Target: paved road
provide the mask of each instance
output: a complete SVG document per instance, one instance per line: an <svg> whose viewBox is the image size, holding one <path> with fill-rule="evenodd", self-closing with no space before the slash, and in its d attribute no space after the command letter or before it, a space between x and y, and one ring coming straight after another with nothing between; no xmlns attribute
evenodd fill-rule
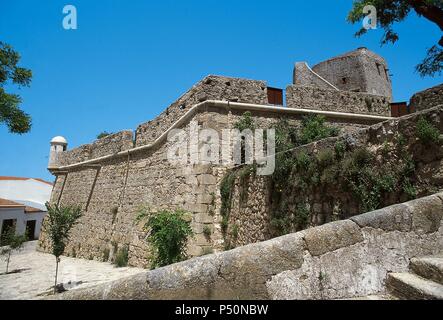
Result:
<svg viewBox="0 0 443 320"><path fill-rule="evenodd" d="M6 264L4 257L0 257L0 299L4 300L31 299L37 298L39 294L46 292L53 286L55 270L55 259L53 255L37 252L36 250L37 240L26 244L24 249L20 252L14 252L10 262L9 271L20 269L25 269L19 273L5 275ZM66 257L61 257L61 262L59 268L59 279L58 283L65 283L82 281L83 283L75 287L76 289L114 280L136 274L146 270L135 268L117 268L108 263L78 259Z"/></svg>

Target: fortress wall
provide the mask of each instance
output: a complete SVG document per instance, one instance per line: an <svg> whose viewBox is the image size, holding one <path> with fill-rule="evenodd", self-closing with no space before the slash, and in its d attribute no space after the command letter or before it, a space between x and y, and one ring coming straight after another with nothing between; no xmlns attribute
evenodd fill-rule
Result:
<svg viewBox="0 0 443 320"><path fill-rule="evenodd" d="M362 66L361 59L355 56L346 56L339 58L335 58L325 61L313 66L313 71L320 75L341 90L346 91L359 91L364 92L367 85ZM342 78L347 78L345 83Z"/></svg>
<svg viewBox="0 0 443 320"><path fill-rule="evenodd" d="M391 102L392 98L392 87L387 64L385 60L380 56L364 48L361 48L354 51L325 61L318 64L313 67L313 71L317 73L341 90L345 91L362 92L387 97Z"/></svg>
<svg viewBox="0 0 443 320"><path fill-rule="evenodd" d="M259 104L265 105L268 104L267 91L267 84L263 81L250 80L209 75L194 86L186 93L173 103L162 113L155 119L139 126L136 131L136 145L139 146L150 144L186 113L191 108L197 104L209 100L218 100Z"/></svg>
<svg viewBox="0 0 443 320"><path fill-rule="evenodd" d="M146 232L134 221L141 206L148 206L153 212L164 209L173 210L181 208L192 213L192 227L197 236L189 242L188 250L189 256L197 256L214 250L223 250L224 242L221 232L220 199L220 183L226 171L225 167L218 165L201 164L193 165L173 165L167 159L167 151L172 142L165 142L156 147L106 160L94 164L56 173L57 177L51 201L63 205L80 205L84 210L84 215L73 229L66 251L67 255L88 259L102 260L109 249L110 261L118 248L129 246L129 261L132 266L148 267L150 249L144 240ZM211 128L220 133L224 129L231 128L244 114L240 111L208 107L200 113L195 114L192 120L196 121L201 129ZM70 163L91 158L90 154L104 155L102 144L96 143L66 152L70 158ZM253 111L252 116L258 128L269 128L283 115L279 112L263 112ZM108 137L109 144L104 145L114 147L107 149L113 152L130 147L130 131L115 137ZM328 119L347 132L352 132L369 124L341 119ZM40 243L40 249L47 252L50 248L49 241L43 227ZM300 126L302 115L291 115L289 120L293 126ZM211 228L212 234L209 240L202 234L205 226ZM87 148L88 157L73 158ZM188 133L190 123L183 125ZM94 152L94 147L99 147L98 151Z"/></svg>
<svg viewBox="0 0 443 320"><path fill-rule="evenodd" d="M386 293L385 281L389 272L406 272L411 258L440 253L443 246L443 193L402 204L396 205L354 217L350 220L340 221L263 242L242 247L229 251L193 259L111 282L84 289L73 290L47 299L78 300L102 299L107 300L142 299L151 300L167 299L194 300L223 299L230 300L278 299L345 299Z"/></svg>
<svg viewBox="0 0 443 320"><path fill-rule="evenodd" d="M116 153L133 148L133 134L131 130L126 130L105 137L90 144L83 145L74 149L57 154L57 166L64 166L89 160Z"/></svg>
<svg viewBox="0 0 443 320"><path fill-rule="evenodd" d="M411 107L415 108L416 111L420 111L434 107L439 105L443 105L443 84L441 84L423 91L417 93L411 98L410 105Z"/></svg>
<svg viewBox="0 0 443 320"><path fill-rule="evenodd" d="M313 87L291 85L286 88L286 103L289 108L311 109L318 110L351 113L369 114L383 116L390 116L391 111L389 98L370 94L355 92L330 90Z"/></svg>
<svg viewBox="0 0 443 320"><path fill-rule="evenodd" d="M201 255L206 247L216 247L217 233L215 229L210 241L203 236L203 227L208 224L213 230L217 218L215 212L219 211L216 201L212 196L216 197L218 180L224 169L217 166L203 165L187 166L171 164L167 158L167 151L171 144L167 142L156 149L145 150L128 156L122 156L101 162L93 167L82 167L58 176L51 201L58 201L62 205L81 205L84 213L79 222L72 230L69 243L66 249L66 255L102 261L108 249L111 261L118 248L129 247L129 265L147 267L151 264L149 260L150 249L144 240L146 233L136 220L140 207L149 207L153 213L163 209L174 210L181 208L191 213L193 229L196 235L189 245L188 252L191 256ZM221 127L212 116L208 124L203 114L197 114L195 120L207 127ZM39 247L43 251L50 251L50 244L43 226ZM213 202L214 209L211 216L208 206ZM227 115L220 115L222 121Z"/></svg>
<svg viewBox="0 0 443 320"><path fill-rule="evenodd" d="M293 76L293 84L299 86L304 86L317 87L325 89L330 89L335 90L335 87L313 71L309 68L306 62L300 62L295 65Z"/></svg>
<svg viewBox="0 0 443 320"><path fill-rule="evenodd" d="M381 165L385 163L400 164L402 159L398 159L395 153L384 151L385 145L392 149L397 138L397 132L401 132L406 142L408 152L416 163L416 172L414 182L419 197L425 196L443 188L443 147L434 145L426 145L420 142L416 134L416 124L419 117L423 116L443 132L443 107L438 107L419 113L374 125L366 129L350 132L340 137L330 138L297 148L293 153L294 157L303 152L313 157L326 150L334 151L336 143L340 141L350 150L354 150L360 147L367 147L377 158ZM239 246L266 240L272 238L272 213L271 181L270 177L250 176L246 183L241 183L238 177L233 190L233 198L229 220L228 235L233 225L237 225L238 235L235 241L230 235L233 244ZM310 214L309 226L316 226L333 221L352 217L364 212L356 198L350 190L345 190L340 181L335 181L324 188L307 189L303 191L290 189L288 184L282 195L286 200L288 213L296 211L296 204L303 203L308 199L308 207ZM407 201L406 195L402 191L381 198L381 207ZM298 179L296 174L289 179Z"/></svg>

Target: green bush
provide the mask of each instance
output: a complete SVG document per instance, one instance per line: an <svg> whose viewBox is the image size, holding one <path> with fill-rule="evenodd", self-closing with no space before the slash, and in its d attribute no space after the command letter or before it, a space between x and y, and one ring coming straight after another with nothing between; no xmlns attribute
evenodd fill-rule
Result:
<svg viewBox="0 0 443 320"><path fill-rule="evenodd" d="M28 238L27 234L20 235L16 234L14 228L8 228L2 235L0 239L0 255L6 255L6 275L9 270L9 264L11 255L13 251L20 251L23 247Z"/></svg>
<svg viewBox="0 0 443 320"><path fill-rule="evenodd" d="M128 266L129 250L127 246L124 246L118 250L115 256L114 261L115 266L119 268Z"/></svg>
<svg viewBox="0 0 443 320"><path fill-rule="evenodd" d="M238 238L239 230L239 226L237 224L233 224L232 227L231 231L231 235L234 241L236 241Z"/></svg>
<svg viewBox="0 0 443 320"><path fill-rule="evenodd" d="M439 142L440 133L439 129L438 129L429 122L428 122L422 115L417 123L417 135L421 141L425 144L428 144L435 143Z"/></svg>
<svg viewBox="0 0 443 320"><path fill-rule="evenodd" d="M339 134L339 129L336 127L331 127L326 124L326 117L319 115L311 115L303 118L302 122L302 126L300 134L299 143L301 145L306 144L326 138L336 136Z"/></svg>
<svg viewBox="0 0 443 320"><path fill-rule="evenodd" d="M185 260L187 258L186 253L186 247L189 237L193 236L193 232L190 225L191 221L186 218L186 212L179 210L173 212L165 210L155 214L148 212L143 208L138 216L138 220L148 218L144 228L150 231L148 238L149 243L151 244L155 251L154 258L152 264L153 267L161 267Z"/></svg>
<svg viewBox="0 0 443 320"><path fill-rule="evenodd" d="M253 131L255 128L254 119L253 121L251 112L247 111L249 112L245 112L239 120L234 124L234 128L239 130L241 132L248 129Z"/></svg>
<svg viewBox="0 0 443 320"><path fill-rule="evenodd" d="M295 216L295 221L297 225L297 230L301 230L305 229L308 225L309 223L310 211L306 203L301 203L303 204L298 204L296 209Z"/></svg>
<svg viewBox="0 0 443 320"><path fill-rule="evenodd" d="M339 160L343 159L344 156L346 151L346 147L344 143L341 141L337 141L334 147L335 151L335 155L338 160Z"/></svg>

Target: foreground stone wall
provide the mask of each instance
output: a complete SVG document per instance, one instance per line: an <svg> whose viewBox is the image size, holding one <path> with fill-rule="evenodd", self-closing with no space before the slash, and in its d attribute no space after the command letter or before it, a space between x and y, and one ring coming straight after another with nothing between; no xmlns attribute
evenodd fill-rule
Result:
<svg viewBox="0 0 443 320"><path fill-rule="evenodd" d="M230 299L339 299L386 293L385 282L388 272L406 272L411 258L435 254L443 251L443 194L439 193L428 197L354 217L350 220L335 222L319 227L256 244L246 246L230 251L194 259L91 288L76 290L57 296L57 299Z"/></svg>
<svg viewBox="0 0 443 320"><path fill-rule="evenodd" d="M422 111L439 105L443 105L443 84L441 84L436 86L415 94L411 99L410 104L411 107L415 108L416 111Z"/></svg>
<svg viewBox="0 0 443 320"><path fill-rule="evenodd" d="M266 105L268 104L267 91L267 84L263 81L250 80L209 75L194 86L176 101L169 106L166 110L153 120L139 126L136 131L136 145L139 146L150 144L164 132L190 109L197 104L209 100L218 100L249 103Z"/></svg>
<svg viewBox="0 0 443 320"><path fill-rule="evenodd" d="M399 159L397 154L392 151L400 134L415 165L415 176L413 180L419 198L443 189L443 147L439 145L424 144L417 138L416 125L419 118L424 117L443 133L443 107L438 107L419 113L374 125L368 128L346 133L339 137L329 138L300 147L293 151L293 158L302 153L314 158L327 150L334 152L336 144L340 143L347 148L348 152L364 147L368 148L378 161L380 166L386 163L391 163L395 166L401 165L403 159ZM237 246L268 240L273 237L273 203L270 177L263 177L251 175L247 180L242 182L237 177L233 190L233 199L229 216L228 238ZM309 211L308 226L318 226L332 221L346 219L365 212L363 208L353 192L344 188L340 181L335 180L331 183L312 189L308 188L292 189L289 183L285 185L282 195L287 205L288 215L296 211L296 205L300 203L306 203ZM384 194L381 199L381 207L408 201L407 195L402 190ZM294 174L289 178L297 182L298 176ZM233 226L237 229L235 237L231 235ZM288 224L289 229L295 227Z"/></svg>
<svg viewBox="0 0 443 320"><path fill-rule="evenodd" d="M326 89L314 87L292 85L287 87L286 92L286 99L287 107L292 108L310 109L317 110L351 113L368 114L384 116L390 116L390 111L391 113L389 98L365 93L345 91L339 91L331 89Z"/></svg>

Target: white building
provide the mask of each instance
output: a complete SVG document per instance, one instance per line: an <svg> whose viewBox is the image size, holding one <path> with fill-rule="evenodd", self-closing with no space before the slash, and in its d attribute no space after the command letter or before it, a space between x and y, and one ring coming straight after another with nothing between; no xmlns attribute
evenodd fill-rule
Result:
<svg viewBox="0 0 443 320"><path fill-rule="evenodd" d="M16 234L24 234L26 231L29 240L36 240L39 236L43 219L47 212L36 208L31 207L12 201L0 198L0 219L1 237L8 229L13 228Z"/></svg>
<svg viewBox="0 0 443 320"><path fill-rule="evenodd" d="M11 177L4 177L0 176L0 234L3 234L8 228L13 227L18 234L22 234L28 231L28 235L31 240L37 239L39 236L43 219L46 213L46 208L45 203L49 201L53 187L52 183L39 179Z"/></svg>

